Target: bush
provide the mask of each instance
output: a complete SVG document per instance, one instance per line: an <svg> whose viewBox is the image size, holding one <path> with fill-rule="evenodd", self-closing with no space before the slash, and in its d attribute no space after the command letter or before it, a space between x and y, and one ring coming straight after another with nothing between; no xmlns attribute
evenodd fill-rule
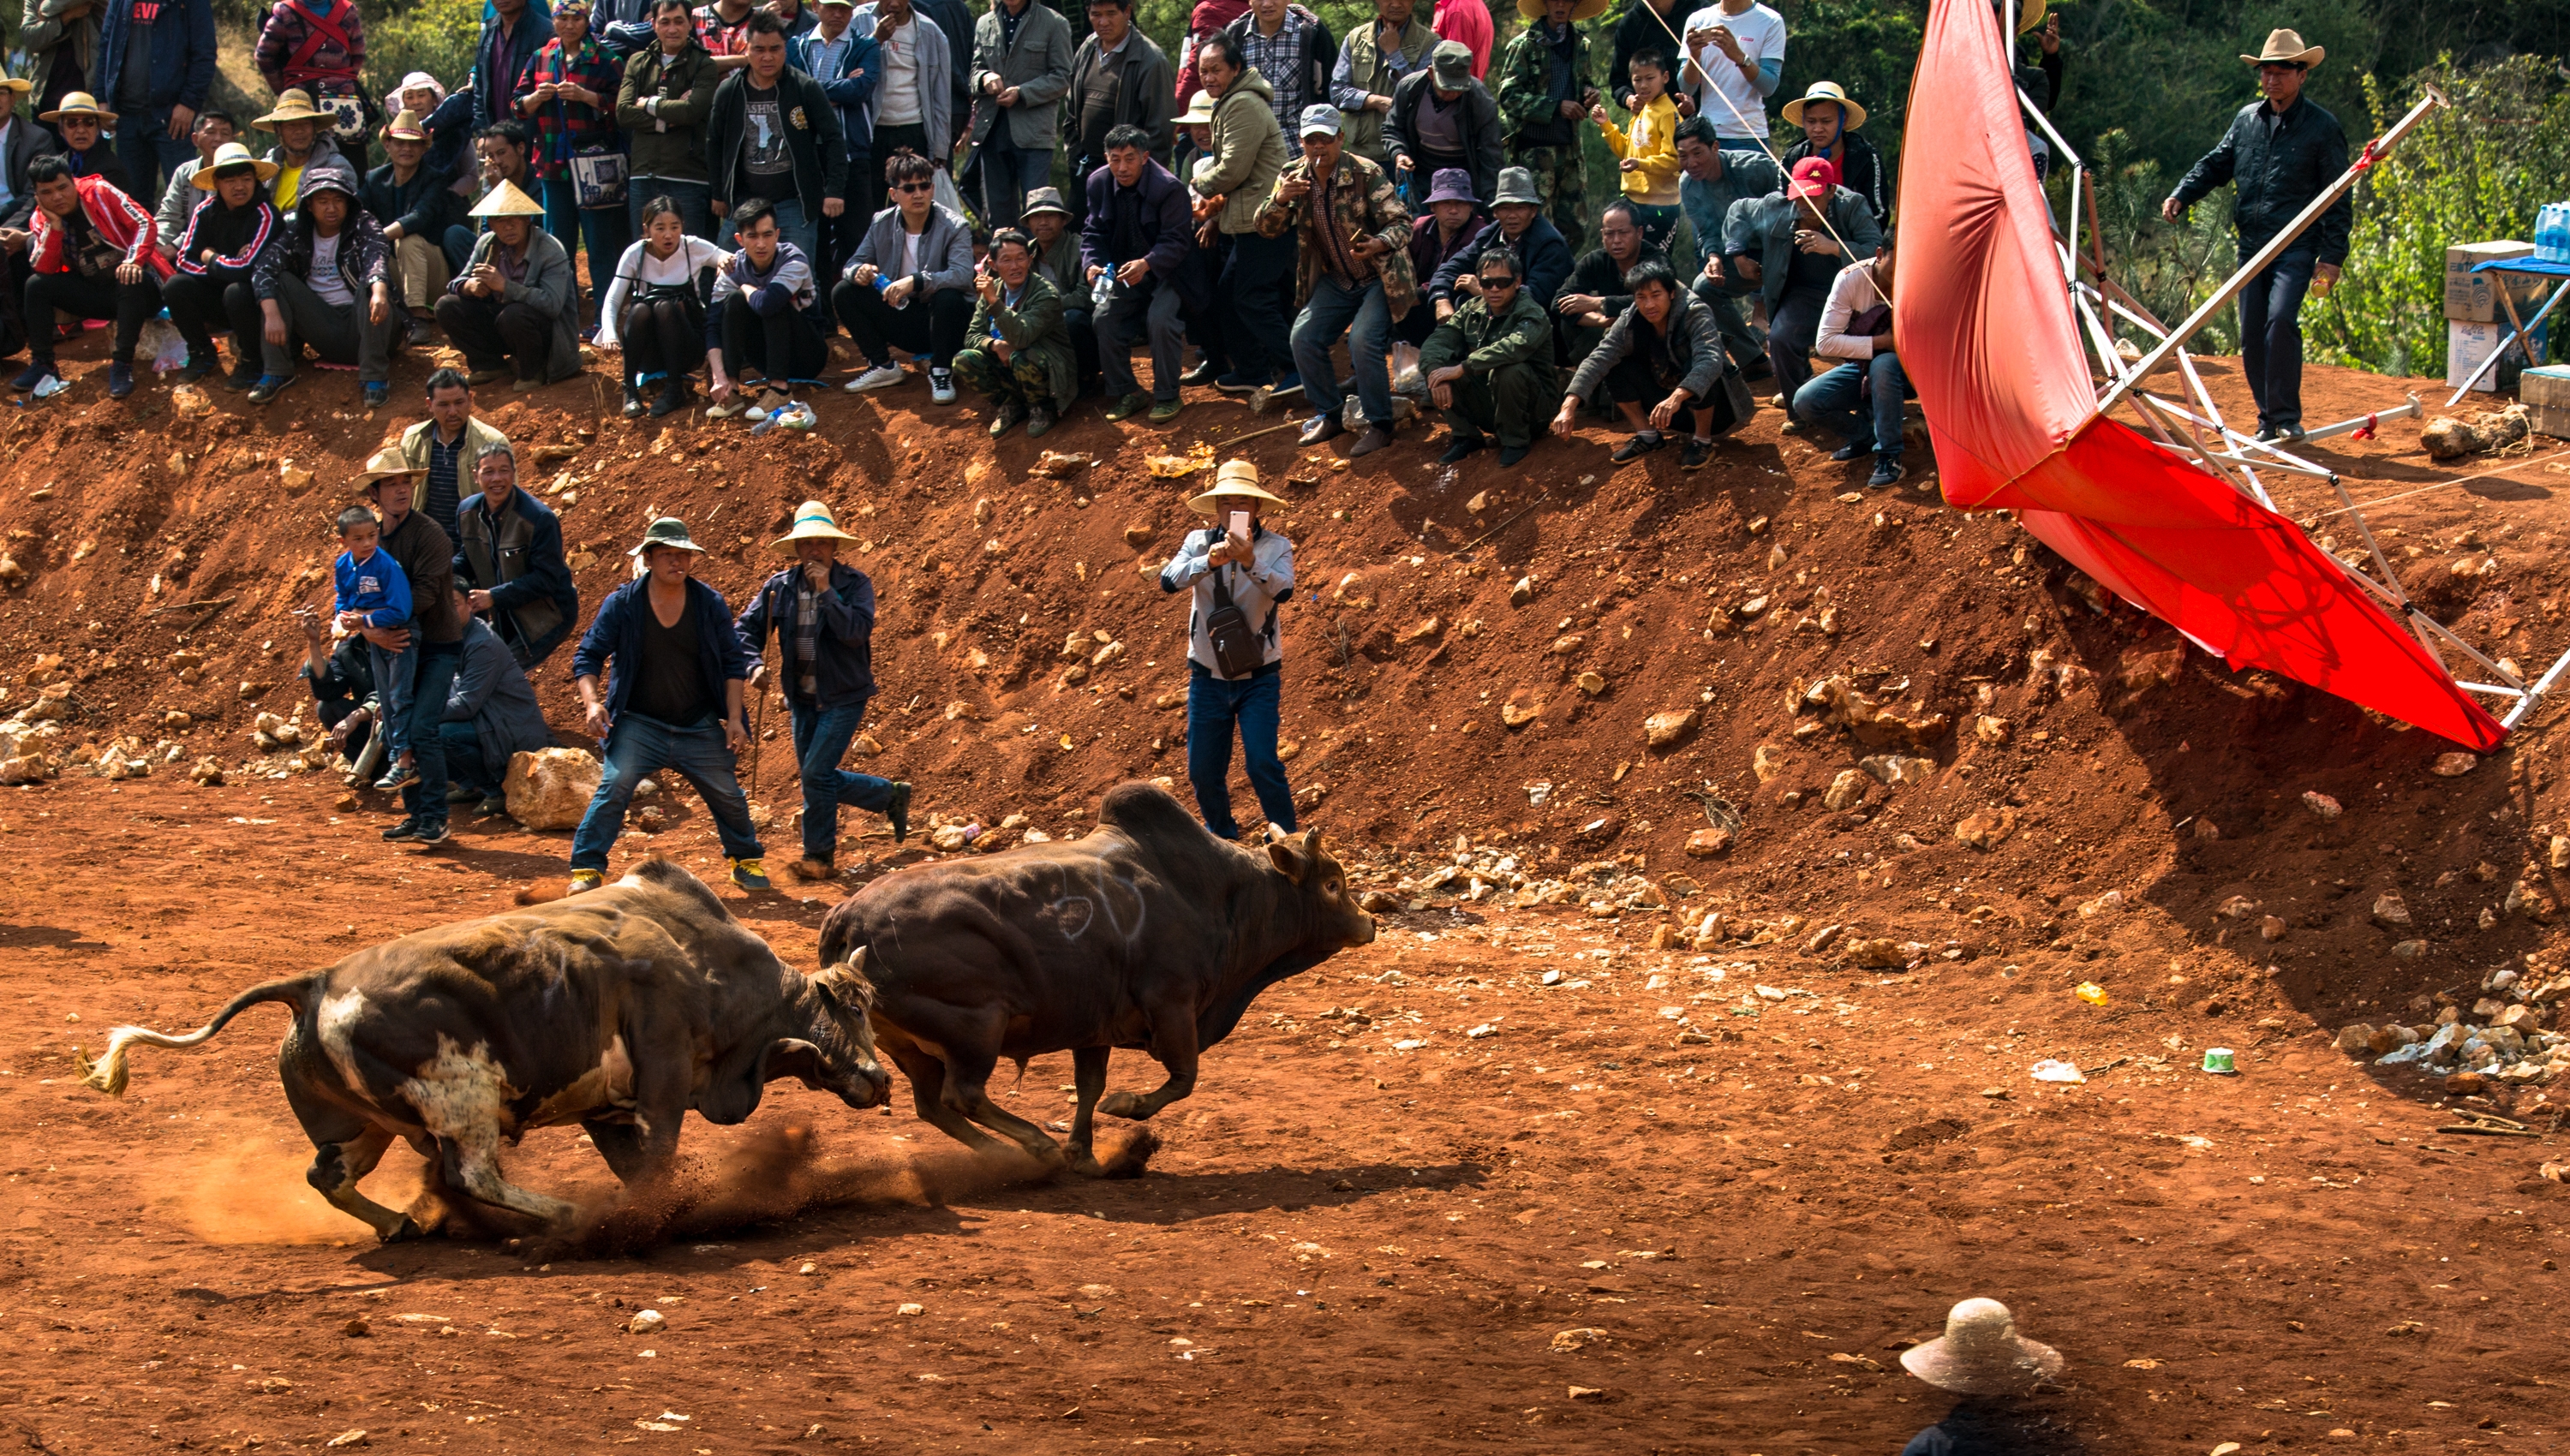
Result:
<svg viewBox="0 0 2570 1456"><path fill-rule="evenodd" d="M382 101L410 71L426 71L454 91L468 85L482 27L485 0L415 0L398 6L364 6L366 61L364 84L369 95Z"/></svg>

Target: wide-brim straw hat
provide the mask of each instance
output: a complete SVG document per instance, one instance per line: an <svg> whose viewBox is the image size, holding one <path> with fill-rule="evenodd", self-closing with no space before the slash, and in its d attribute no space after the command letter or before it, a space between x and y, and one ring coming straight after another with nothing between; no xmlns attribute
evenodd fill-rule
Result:
<svg viewBox="0 0 2570 1456"><path fill-rule="evenodd" d="M226 168L247 167L254 169L258 181L262 183L272 182L280 171L277 164L256 158L243 146L235 142L221 145L210 161L200 166L193 175L193 183L199 189L211 191L216 186L217 173Z"/></svg>
<svg viewBox="0 0 2570 1456"><path fill-rule="evenodd" d="M477 217L519 216L538 218L545 214L544 206L511 182L503 179L469 209L469 215Z"/></svg>
<svg viewBox="0 0 2570 1456"><path fill-rule="evenodd" d="M336 117L331 113L315 109L308 93L300 88L290 88L279 95L276 109L254 119L252 125L264 128L293 121L336 122Z"/></svg>
<svg viewBox="0 0 2570 1456"><path fill-rule="evenodd" d="M0 88L22 97L32 93L35 86L31 81L16 77L0 76Z"/></svg>
<svg viewBox="0 0 2570 1456"><path fill-rule="evenodd" d="M706 549L691 541L683 521L670 517L661 517L650 523L642 540L628 554L639 560L652 547L664 546L701 554Z"/></svg>
<svg viewBox="0 0 2570 1456"><path fill-rule="evenodd" d="M1862 128L1868 115L1865 109L1850 99L1839 84L1829 81L1821 81L1813 84L1803 97L1787 104L1781 110L1787 125L1801 126L1804 109L1807 103L1818 101L1834 103L1840 107L1843 115L1842 132L1853 132Z"/></svg>
<svg viewBox="0 0 2570 1456"><path fill-rule="evenodd" d="M2026 34L2044 22L2048 8L2048 0L2028 0L2017 15L2016 30L2019 35Z"/></svg>
<svg viewBox="0 0 2570 1456"><path fill-rule="evenodd" d="M1518 204L1541 206L1543 201L1537 191L1531 171L1524 168L1506 168L1499 173L1496 192L1490 204L1495 208L1499 205Z"/></svg>
<svg viewBox="0 0 2570 1456"><path fill-rule="evenodd" d="M1903 1352L1901 1362L1912 1374L1941 1389L1969 1395L2018 1394L2057 1373L2064 1361L2056 1349L2018 1336L2009 1309L1997 1300L1976 1297L1956 1303L1949 1312L1943 1335Z"/></svg>
<svg viewBox="0 0 2570 1456"><path fill-rule="evenodd" d="M425 143L429 141L422 119L417 113L407 109L402 109L396 113L383 129L381 135L385 140L407 140Z"/></svg>
<svg viewBox="0 0 2570 1456"><path fill-rule="evenodd" d="M2295 64L2307 70L2317 67L2326 58L2325 46L2306 46L2296 30L2279 28L2270 33L2260 54L2254 56L2244 54L2239 58L2254 65L2277 64Z"/></svg>
<svg viewBox="0 0 2570 1456"><path fill-rule="evenodd" d="M795 554L795 545L798 541L819 539L854 543L859 539L837 528L833 514L826 504L818 501L805 501L795 512L792 527L786 535L772 543L778 553L790 557Z"/></svg>
<svg viewBox="0 0 2570 1456"><path fill-rule="evenodd" d="M371 497L381 481L423 473L425 468L411 465L398 447L388 446L374 453L354 479L354 489L360 496Z"/></svg>
<svg viewBox="0 0 2570 1456"><path fill-rule="evenodd" d="M1570 18L1573 23L1593 18L1603 13L1608 7L1608 0L1579 0ZM1544 0L1518 0L1517 9L1521 17L1530 20L1542 20L1545 14Z"/></svg>
<svg viewBox="0 0 2570 1456"><path fill-rule="evenodd" d="M1217 513L1217 500L1224 497L1246 498L1279 505L1290 504L1261 487L1258 471L1254 463L1244 460L1231 460L1218 467L1215 488L1191 499L1188 504L1198 515L1211 516Z"/></svg>
<svg viewBox="0 0 2570 1456"><path fill-rule="evenodd" d="M103 109L89 92L74 91L66 94L55 110L40 114L38 120L48 123L58 123L67 118L87 117L95 120L103 126L113 126L119 121L118 114Z"/></svg>
<svg viewBox="0 0 2570 1456"><path fill-rule="evenodd" d="M1216 101L1212 94L1200 89L1191 98L1185 111L1177 120L1180 125L1210 125L1213 120Z"/></svg>

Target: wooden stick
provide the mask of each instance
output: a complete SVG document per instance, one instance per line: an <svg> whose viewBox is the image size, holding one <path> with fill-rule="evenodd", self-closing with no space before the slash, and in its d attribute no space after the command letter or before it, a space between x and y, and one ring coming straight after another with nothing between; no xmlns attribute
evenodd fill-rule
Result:
<svg viewBox="0 0 2570 1456"><path fill-rule="evenodd" d="M199 610L223 607L234 603L237 599L236 595L200 601L174 604L148 611L146 616L155 616L166 613L187 610Z"/></svg>

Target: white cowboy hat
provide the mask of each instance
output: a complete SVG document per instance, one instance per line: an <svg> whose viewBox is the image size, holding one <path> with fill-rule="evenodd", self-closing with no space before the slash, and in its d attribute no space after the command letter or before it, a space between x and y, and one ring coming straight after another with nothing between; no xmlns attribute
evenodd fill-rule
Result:
<svg viewBox="0 0 2570 1456"><path fill-rule="evenodd" d="M254 158L242 144L234 142L221 145L210 161L200 166L192 177L195 187L210 191L215 188L218 171L238 166L252 168L260 183L272 182L281 170L276 163Z"/></svg>
<svg viewBox="0 0 2570 1456"><path fill-rule="evenodd" d="M1958 1302L1948 1313L1944 1335L1902 1352L1902 1363L1912 1374L1936 1387L1961 1394L1988 1395L2021 1393L2059 1371L2063 1359L2056 1349L2018 1336L2009 1309L1997 1300L1975 1297Z"/></svg>
<svg viewBox="0 0 2570 1456"><path fill-rule="evenodd" d="M2271 31L2260 54L2254 56L2244 54L2239 58L2254 65L2281 64L2298 65L2307 71L2316 67L2325 59L2326 51L2322 46L2306 46L2296 30L2281 28Z"/></svg>
<svg viewBox="0 0 2570 1456"><path fill-rule="evenodd" d="M1787 125L1800 127L1806 103L1816 101L1829 102L1840 106L1843 115L1842 132L1853 132L1863 127L1867 114L1863 107L1849 99L1844 90L1838 83L1824 80L1814 83L1803 97L1787 104L1780 110Z"/></svg>
<svg viewBox="0 0 2570 1456"><path fill-rule="evenodd" d="M1224 497L1247 498L1280 505L1290 504L1260 486L1258 471L1254 463L1244 460L1231 460L1219 466L1215 488L1191 499L1188 504L1198 515L1211 516L1217 513L1216 501Z"/></svg>
<svg viewBox="0 0 2570 1456"><path fill-rule="evenodd" d="M513 182L504 179L494 185L469 211L469 215L480 217L518 216L536 218L544 216L544 207Z"/></svg>
<svg viewBox="0 0 2570 1456"><path fill-rule="evenodd" d="M796 509L791 530L772 544L780 555L791 557L795 555L794 544L800 540L819 539L852 542L859 540L836 527L834 516L825 503L808 500Z"/></svg>

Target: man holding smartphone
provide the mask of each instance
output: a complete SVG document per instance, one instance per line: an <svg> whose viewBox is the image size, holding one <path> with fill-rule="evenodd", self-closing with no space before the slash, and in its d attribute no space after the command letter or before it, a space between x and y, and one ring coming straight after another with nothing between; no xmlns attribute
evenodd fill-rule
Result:
<svg viewBox="0 0 2570 1456"><path fill-rule="evenodd" d="M1189 501L1192 510L1215 519L1216 526L1189 534L1158 578L1165 593L1193 588L1189 627L1188 774L1203 823L1220 840L1237 840L1242 832L1231 811L1229 777L1235 724L1250 780L1273 840L1296 831L1295 805L1277 749L1281 710L1281 644L1277 609L1293 592L1292 546L1286 537L1258 525L1262 505L1285 503L1261 487L1254 463L1235 459L1220 466L1214 489Z"/></svg>

